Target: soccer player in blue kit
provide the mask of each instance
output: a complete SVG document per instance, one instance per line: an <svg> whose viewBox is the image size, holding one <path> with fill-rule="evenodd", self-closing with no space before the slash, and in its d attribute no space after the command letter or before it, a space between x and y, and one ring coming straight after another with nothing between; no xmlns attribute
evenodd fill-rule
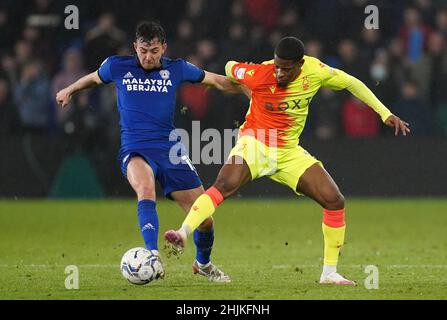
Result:
<svg viewBox="0 0 447 320"><path fill-rule="evenodd" d="M173 119L176 99L176 89L184 82L201 83L228 92L241 92L239 87L223 76L202 70L196 66L181 59L174 60L163 56L167 47L165 33L161 25L155 22L142 22L137 26L134 44L136 56L112 56L107 58L96 71L83 77L57 93L56 98L58 104L63 107L68 104L73 94L81 90L103 84L114 83L116 87L118 110L120 115L121 137L121 146L119 157L122 172L136 193L138 200L138 219L140 228L146 247L158 254L158 239L159 225L156 206L155 180L159 181L167 197L176 201L187 214L193 203L204 191L201 181L180 140L175 138ZM202 223L194 234L194 240L197 252L193 267L193 272L207 277L210 281L221 282L230 282L230 277L212 264L210 258L214 237L213 219L210 217ZM179 150L172 154L171 149ZM164 270L159 276L164 277Z"/></svg>

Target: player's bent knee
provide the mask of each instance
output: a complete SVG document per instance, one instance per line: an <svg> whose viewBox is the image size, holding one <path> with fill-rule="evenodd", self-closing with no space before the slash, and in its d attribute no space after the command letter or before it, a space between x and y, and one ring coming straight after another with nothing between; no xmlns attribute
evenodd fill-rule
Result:
<svg viewBox="0 0 447 320"><path fill-rule="evenodd" d="M345 200L343 195L339 192L333 192L335 193L328 194L324 196L323 202L323 206L325 209L332 210L340 210L344 208L345 206Z"/></svg>
<svg viewBox="0 0 447 320"><path fill-rule="evenodd" d="M150 199L154 200L155 198L155 191L154 187L147 183L138 183L133 186L139 200L146 199Z"/></svg>
<svg viewBox="0 0 447 320"><path fill-rule="evenodd" d="M223 197L225 199L232 195L232 194L236 192L239 187L239 182L234 179L222 178L218 178L213 186L217 189L219 190Z"/></svg>

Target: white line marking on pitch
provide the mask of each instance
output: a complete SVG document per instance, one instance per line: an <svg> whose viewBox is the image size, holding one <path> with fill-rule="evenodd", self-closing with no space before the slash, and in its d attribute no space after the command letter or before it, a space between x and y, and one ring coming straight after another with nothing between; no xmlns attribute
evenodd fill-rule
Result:
<svg viewBox="0 0 447 320"><path fill-rule="evenodd" d="M0 268L53 268L64 268L66 265L54 264L18 264L14 265L10 264L0 264ZM427 268L440 269L447 268L447 265L435 265L425 264L421 265L407 264L396 264L392 265L379 265L379 267L383 267L392 269L397 268ZM272 269L285 269L297 267L304 268L318 268L322 266L315 264L316 265L309 264L307 265L272 265ZM118 264L81 264L76 267L83 268L119 268ZM190 267L190 264L164 264L170 268L181 268ZM341 268L362 268L367 265L340 265ZM246 264L241 264L240 267L246 267ZM236 265L231 265L234 267Z"/></svg>
<svg viewBox="0 0 447 320"><path fill-rule="evenodd" d="M426 264L422 265L413 265L409 264L403 265L396 264L394 265L380 265L377 267L383 267L392 269L397 268L433 268L433 269L437 268L441 269L443 268L447 268L447 265L430 265ZM313 268L322 267L319 265L273 265L272 268L275 269L286 269L295 267L308 268ZM366 266L367 265L340 265L341 268L362 268Z"/></svg>

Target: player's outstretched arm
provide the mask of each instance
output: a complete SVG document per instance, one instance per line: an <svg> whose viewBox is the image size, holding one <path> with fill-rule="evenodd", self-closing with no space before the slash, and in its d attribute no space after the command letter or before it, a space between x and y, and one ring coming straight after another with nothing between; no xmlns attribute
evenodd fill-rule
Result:
<svg viewBox="0 0 447 320"><path fill-rule="evenodd" d="M323 68L320 71L322 75L322 85L329 88L337 90L346 89L352 94L374 110L381 118L383 122L386 125L394 128L396 137L401 132L405 137L410 131L408 123L402 120L391 112L374 94L364 83L355 77L348 74L341 70L331 68L323 64Z"/></svg>
<svg viewBox="0 0 447 320"><path fill-rule="evenodd" d="M408 129L409 124L398 117L396 115L392 114L390 110L383 105L383 104L365 84L357 78L350 76L350 82L347 88L350 92L369 106L381 116L382 120L386 125L395 129L395 133L396 137L400 131L405 137L410 131L409 127Z"/></svg>
<svg viewBox="0 0 447 320"><path fill-rule="evenodd" d="M69 86L59 91L56 95L56 100L58 104L62 107L67 106L70 101L73 94L79 91L93 87L99 85L103 83L99 77L97 71L95 71L81 78Z"/></svg>
<svg viewBox="0 0 447 320"><path fill-rule="evenodd" d="M205 76L202 82L202 84L216 88L216 89L230 93L242 93L246 95L250 98L251 92L249 89L242 85L234 83L225 76L206 71L205 72Z"/></svg>

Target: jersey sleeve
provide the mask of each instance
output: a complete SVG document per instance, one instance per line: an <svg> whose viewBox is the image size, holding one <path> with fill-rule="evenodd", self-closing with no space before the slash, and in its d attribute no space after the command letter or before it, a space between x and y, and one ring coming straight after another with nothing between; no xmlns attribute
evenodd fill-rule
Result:
<svg viewBox="0 0 447 320"><path fill-rule="evenodd" d="M114 60L113 57L107 57L102 63L98 69L98 75L102 82L106 84L107 84L113 81L112 73L111 68Z"/></svg>
<svg viewBox="0 0 447 320"><path fill-rule="evenodd" d="M191 82L194 83L198 83L202 82L205 77L205 73L202 69L191 63L181 59L182 63L183 81Z"/></svg>
<svg viewBox="0 0 447 320"><path fill-rule="evenodd" d="M392 115L391 111L385 106L363 82L341 70L330 67L320 62L320 71L322 86L336 90L347 89L352 94L373 109L381 118L384 123L388 117Z"/></svg>
<svg viewBox="0 0 447 320"><path fill-rule="evenodd" d="M327 87L334 90L339 90L346 89L349 85L351 81L351 76L343 71L329 66L325 64L318 60L318 65L320 77L322 82L322 86Z"/></svg>
<svg viewBox="0 0 447 320"><path fill-rule="evenodd" d="M228 61L225 67L225 71L226 75L232 82L245 85L251 90L255 88L257 83L255 75L258 70L263 66L259 64L253 64L241 63L234 61Z"/></svg>

